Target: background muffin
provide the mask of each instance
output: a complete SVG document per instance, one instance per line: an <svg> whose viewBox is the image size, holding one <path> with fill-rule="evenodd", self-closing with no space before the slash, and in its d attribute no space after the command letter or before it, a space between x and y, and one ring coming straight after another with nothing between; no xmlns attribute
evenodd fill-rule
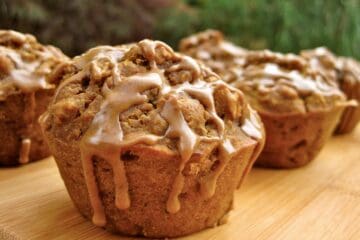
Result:
<svg viewBox="0 0 360 240"><path fill-rule="evenodd" d="M258 111L265 126L267 139L264 150L257 161L257 165L269 167L287 168L303 166L314 158L332 134L347 103L344 95L338 88L335 83L324 76L318 71L309 66L306 60L298 56L291 54L284 55L279 53L274 53L267 50L248 53L242 76L233 85L242 90L250 104Z"/></svg>
<svg viewBox="0 0 360 240"><path fill-rule="evenodd" d="M348 99L355 101L357 105L347 106L341 118L341 120L337 127L336 132L339 134L348 133L354 130L360 120L360 63L352 58L346 58L342 57L338 59L341 71L340 70L341 77L337 79L341 90L345 93Z"/></svg>
<svg viewBox="0 0 360 240"><path fill-rule="evenodd" d="M163 42L145 40L136 44L129 50L112 47L98 47L73 60L74 71L65 75L53 101L48 110L41 118L41 124L69 193L76 206L85 217L92 219L94 224L105 227L111 231L132 235L142 235L150 237L173 237L188 234L209 227L217 225L232 206L233 193L251 167L262 148L264 136L262 125L256 113L249 107L240 91L229 86L220 80L218 76L191 58L176 53Z"/></svg>
<svg viewBox="0 0 360 240"><path fill-rule="evenodd" d="M339 88L343 91L349 100L352 100L358 103L351 106L346 107L336 130L336 133L341 134L348 133L355 129L356 126L360 119L360 63L354 59L345 57L337 57L327 49L323 47L320 47L312 50L305 50L301 52L301 56L305 57L309 62L311 66L319 70L325 76L331 79L338 84Z"/></svg>
<svg viewBox="0 0 360 240"><path fill-rule="evenodd" d="M225 40L223 35L220 31L214 30L206 30L206 31L194 34L186 38L182 39L179 45L179 50L183 53L192 57L202 62L208 66L216 73L220 75L225 82L230 83L235 81L241 73L247 51L247 50L237 46L230 42Z"/></svg>
<svg viewBox="0 0 360 240"><path fill-rule="evenodd" d="M0 30L0 142L2 143L0 147L0 165L14 165L40 159L49 155L49 149L43 141L40 128L37 122L38 117L46 108L54 91L55 85L50 79L50 74L53 69L61 63L67 60L67 57L62 54L61 51L51 46L44 46L37 42L35 38L31 35L18 33L19 32Z"/></svg>

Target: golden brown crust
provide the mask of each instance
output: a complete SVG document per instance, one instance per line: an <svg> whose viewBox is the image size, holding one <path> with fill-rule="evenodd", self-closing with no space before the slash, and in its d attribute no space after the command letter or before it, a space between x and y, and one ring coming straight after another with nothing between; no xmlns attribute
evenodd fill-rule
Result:
<svg viewBox="0 0 360 240"><path fill-rule="evenodd" d="M37 42L35 38L31 35L18 33L19 32L0 30L0 133L0 142L3 143L0 149L0 165L14 165L40 159L49 155L49 151L46 145L43 141L41 131L37 119L45 110L54 92L55 84L48 81L50 73L59 63L69 60L61 51L51 46L44 46Z"/></svg>
<svg viewBox="0 0 360 240"><path fill-rule="evenodd" d="M103 226L110 230L131 235L143 235L151 237L167 237L180 236L215 225L230 208L233 192L250 168L262 148L264 135L262 124L255 113L248 105L239 91L220 81L218 76L192 59L176 53L165 44L157 41L144 40L126 50L114 47L102 47L93 49L73 60L74 71L66 74L47 113L42 116L42 126L71 197L79 209L86 217L91 218L96 225Z"/></svg>

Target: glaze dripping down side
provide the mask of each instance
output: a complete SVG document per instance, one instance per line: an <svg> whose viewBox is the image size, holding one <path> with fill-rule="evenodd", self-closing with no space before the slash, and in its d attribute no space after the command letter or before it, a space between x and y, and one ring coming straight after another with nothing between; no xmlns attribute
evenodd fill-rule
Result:
<svg viewBox="0 0 360 240"><path fill-rule="evenodd" d="M179 156L179 163L166 205L167 212L175 213L181 210L181 202L179 198L184 186L185 178L183 172L186 165L191 158L201 142L215 142L218 153L219 165L201 184L201 193L204 199L212 198L216 190L216 182L237 149L227 135L226 129L234 123L244 126L242 130L246 137L256 140L262 139L261 126L256 118L251 118L251 114L243 116L241 111L237 109L237 105L244 105L244 109L248 108L241 99L242 95L239 91L220 81L218 76L214 74L191 58L175 53L166 44L157 41L143 40L128 50L121 50L115 47L102 47L94 49L79 57L75 58L74 64L78 70L75 74L64 81L58 92L66 85L76 81L78 77L91 79L95 76L101 75L105 65L111 71L106 73L106 79L101 87L102 102L89 127L82 136L80 143L81 159L90 202L93 210L93 223L103 227L106 223L106 217L94 171L94 158L98 157L106 161L112 167L115 189L115 205L120 210L127 210L131 205L131 197L129 193L129 186L126 176L126 169L121 157L122 149L127 146L138 144L154 145L163 143L169 140L174 140ZM122 125L121 116L132 109L146 104L151 105L159 115L167 123L166 130L161 134L156 134L145 132L133 134L128 134ZM182 99L191 99L203 107L204 114L213 125L215 134L210 135L206 132L200 132L191 125L181 103ZM230 106L228 111L220 115L216 99L219 94ZM132 67L136 63L136 72ZM43 122L47 119L45 115Z"/></svg>

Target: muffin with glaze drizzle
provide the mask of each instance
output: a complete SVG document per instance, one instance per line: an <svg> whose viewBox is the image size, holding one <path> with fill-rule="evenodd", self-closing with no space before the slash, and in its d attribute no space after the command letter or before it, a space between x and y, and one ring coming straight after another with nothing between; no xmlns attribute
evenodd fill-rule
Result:
<svg viewBox="0 0 360 240"><path fill-rule="evenodd" d="M149 237L174 237L188 234L217 225L231 208L233 199L233 192L248 172L263 146L264 134L262 124L257 115L247 104L240 91L227 85L215 74L189 57L176 53L167 45L158 41L144 40L133 45L130 50L113 47L100 47L92 49L72 61L74 71L65 75L48 110L41 118L40 122L70 196L80 212L98 226L104 227L108 230L128 235L141 235Z"/></svg>
<svg viewBox="0 0 360 240"><path fill-rule="evenodd" d="M360 63L354 59L345 57L337 57L325 47L320 47L315 49L302 51L301 56L305 57L313 67L319 69L323 74L331 79L338 84L339 88L343 91L349 100L353 100L356 104L346 107L343 113L340 121L336 129L335 133L340 134L344 134L353 131L360 120Z"/></svg>
<svg viewBox="0 0 360 240"><path fill-rule="evenodd" d="M201 32L182 39L179 45L179 50L183 53L196 59L201 61L213 70L213 71L221 76L223 80L229 83L236 81L241 74L247 50L237 46L230 42L225 40L223 35L220 31L214 30L208 30Z"/></svg>
<svg viewBox="0 0 360 240"><path fill-rule="evenodd" d="M40 127L37 121L39 115L44 112L54 92L55 84L52 80L51 72L59 65L69 59L59 50L51 46L46 46L39 44L32 35L19 33L14 31L10 31L0 30L0 140L1 144L0 149L0 165L15 165L44 158L50 155L48 148L43 140Z"/></svg>
<svg viewBox="0 0 360 240"><path fill-rule="evenodd" d="M267 137L264 149L255 164L262 166L280 168L290 168L302 166L314 159L333 132L345 107L349 104L345 96L337 87L335 83L310 66L304 58L291 54L283 54L266 51L248 52L244 66L243 73L233 85L241 89L252 107L257 110L265 126Z"/></svg>

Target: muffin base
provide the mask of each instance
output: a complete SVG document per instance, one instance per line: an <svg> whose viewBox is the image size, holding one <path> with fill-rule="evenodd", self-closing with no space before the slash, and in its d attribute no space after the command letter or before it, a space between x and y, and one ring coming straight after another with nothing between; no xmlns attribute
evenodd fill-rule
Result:
<svg viewBox="0 0 360 240"><path fill-rule="evenodd" d="M131 203L129 208L125 210L117 209L114 202L115 196L112 170L110 166L105 160L95 157L93 161L95 174L100 194L100 198L104 207L107 222L105 228L110 231L127 235L143 236L156 238L165 237L174 237L186 235L206 228L215 226L221 223L223 218L232 207L233 194L247 169L259 142L249 139L242 143L241 147L229 161L217 182L215 194L210 199L204 199L200 191L200 183L208 173L202 172L191 174L191 163L197 163L203 154L195 153L190 160L184 170L185 182L183 190L179 197L182 208L174 214L166 212L166 203L174 180L177 174L180 161L179 155L167 148L159 145L151 146L139 144L124 148L122 152L130 153L131 158L123 160L127 176ZM70 196L78 209L86 218L91 219L93 212L90 204L82 167L79 148L76 143L64 142L48 133L47 138Z"/></svg>
<svg viewBox="0 0 360 240"><path fill-rule="evenodd" d="M346 134L352 132L355 128L360 120L360 81L354 81L352 82L344 82L341 87L341 89L346 95L349 100L353 100L357 101L358 105L359 106L350 106L346 107L343 113L340 121L336 129L335 134Z"/></svg>
<svg viewBox="0 0 360 240"><path fill-rule="evenodd" d="M0 149L0 166L11 166L18 165L22 162L20 161L22 151L24 156L23 160L30 162L45 158L50 155L48 147L42 136L42 132L37 118L46 110L47 106L50 101L53 94L53 90L40 90L34 93L20 93L9 96L5 101L0 101L0 140L1 144ZM23 140L31 145L25 144L25 148L21 149ZM34 94L33 97L30 95Z"/></svg>
<svg viewBox="0 0 360 240"><path fill-rule="evenodd" d="M360 106L348 106L350 107L346 107L346 108L344 111L340 121L336 129L335 134L346 134L351 132L355 129L357 125L360 120Z"/></svg>
<svg viewBox="0 0 360 240"><path fill-rule="evenodd" d="M305 165L315 158L334 131L344 109L343 107L337 107L330 111L315 112L304 114L281 115L277 115L269 113L259 113L264 124L267 137L265 145L263 150L255 164L255 166L277 168L293 168Z"/></svg>

